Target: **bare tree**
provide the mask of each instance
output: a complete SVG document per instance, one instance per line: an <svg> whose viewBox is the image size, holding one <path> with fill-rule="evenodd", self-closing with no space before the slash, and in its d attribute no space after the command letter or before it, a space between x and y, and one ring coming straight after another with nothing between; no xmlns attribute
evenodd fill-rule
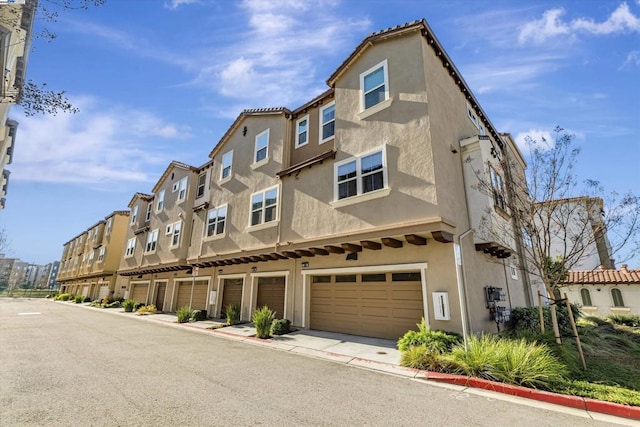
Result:
<svg viewBox="0 0 640 427"><path fill-rule="evenodd" d="M10 244L10 242L5 229L4 228L0 228L0 254L6 254L6 252L9 248Z"/></svg>

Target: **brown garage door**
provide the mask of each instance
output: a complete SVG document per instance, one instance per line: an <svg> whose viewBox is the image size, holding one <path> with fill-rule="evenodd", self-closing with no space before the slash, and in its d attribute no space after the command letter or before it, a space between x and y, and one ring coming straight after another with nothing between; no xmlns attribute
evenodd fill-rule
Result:
<svg viewBox="0 0 640 427"><path fill-rule="evenodd" d="M285 277L258 277L258 291L256 307L261 308L259 307L268 306L275 314L275 318L282 319L284 315L285 283Z"/></svg>
<svg viewBox="0 0 640 427"><path fill-rule="evenodd" d="M147 300L148 284L133 284L133 291L130 297L128 298L135 300L136 302L146 304Z"/></svg>
<svg viewBox="0 0 640 427"><path fill-rule="evenodd" d="M243 285L243 281L242 277L237 279L223 279L223 293L221 310L220 315L221 317L225 317L225 311L228 305L236 305L241 308Z"/></svg>
<svg viewBox="0 0 640 427"><path fill-rule="evenodd" d="M180 282L179 284L176 308L180 308L186 306L194 310L202 310L206 309L207 287L207 281L201 281L189 282Z"/></svg>
<svg viewBox="0 0 640 427"><path fill-rule="evenodd" d="M167 284L165 283L160 283L157 285L157 289L155 301L155 305L158 311L163 311Z"/></svg>
<svg viewBox="0 0 640 427"><path fill-rule="evenodd" d="M390 339L397 339L420 322L424 312L420 276L420 272L313 276L311 286L310 327L313 329Z"/></svg>

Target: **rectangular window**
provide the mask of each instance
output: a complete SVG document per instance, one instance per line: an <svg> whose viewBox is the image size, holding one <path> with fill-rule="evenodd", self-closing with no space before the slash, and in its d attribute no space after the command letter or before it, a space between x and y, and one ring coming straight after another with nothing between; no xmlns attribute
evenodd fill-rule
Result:
<svg viewBox="0 0 640 427"><path fill-rule="evenodd" d="M467 111L469 119L470 119L476 128L480 129L480 124L478 119L476 115L474 110L470 104L467 104Z"/></svg>
<svg viewBox="0 0 640 427"><path fill-rule="evenodd" d="M158 229L155 229L147 234L147 239L145 248L145 252L149 253L150 252L154 252L156 249L157 245L158 233Z"/></svg>
<svg viewBox="0 0 640 427"><path fill-rule="evenodd" d="M321 108L319 113L320 117L320 135L319 140L321 144L333 138L335 133L335 102L333 102Z"/></svg>
<svg viewBox="0 0 640 427"><path fill-rule="evenodd" d="M331 276L313 276L312 279L312 283L331 283Z"/></svg>
<svg viewBox="0 0 640 427"><path fill-rule="evenodd" d="M351 275L336 275L335 278L335 283L354 283L358 280L355 274Z"/></svg>
<svg viewBox="0 0 640 427"><path fill-rule="evenodd" d="M158 212L162 211L164 204L165 190L162 190L157 193L156 211Z"/></svg>
<svg viewBox="0 0 640 427"><path fill-rule="evenodd" d="M179 221L173 224L173 232L172 236L171 245L172 246L174 247L179 245L181 232L181 225L182 223L183 222Z"/></svg>
<svg viewBox="0 0 640 427"><path fill-rule="evenodd" d="M149 222L151 217L152 209L152 204L148 202L147 209L145 217L145 222Z"/></svg>
<svg viewBox="0 0 640 427"><path fill-rule="evenodd" d="M131 215L131 219L130 223L133 224L135 224L137 220L138 210L138 205L135 205L132 210Z"/></svg>
<svg viewBox="0 0 640 427"><path fill-rule="evenodd" d="M268 158L269 128L263 132L257 135L255 141L255 150L254 163L257 163Z"/></svg>
<svg viewBox="0 0 640 427"><path fill-rule="evenodd" d="M421 273L419 272L408 272L404 273L392 273L392 281L396 282L417 281L421 281Z"/></svg>
<svg viewBox="0 0 640 427"><path fill-rule="evenodd" d="M107 221L107 223L105 229L105 235L109 234L111 231L112 230L113 218L109 218Z"/></svg>
<svg viewBox="0 0 640 427"><path fill-rule="evenodd" d="M221 179L223 179L227 178L231 176L232 168L233 154L233 150L231 150L223 155L222 160L222 164Z"/></svg>
<svg viewBox="0 0 640 427"><path fill-rule="evenodd" d="M365 110L374 106L388 99L388 85L387 62L386 60L366 71L360 75L360 82L362 97L361 101L362 110Z"/></svg>
<svg viewBox="0 0 640 427"><path fill-rule="evenodd" d="M208 211L207 224L206 236L209 237L216 235L224 234L225 230L225 226L227 213L227 205L215 209L211 209Z"/></svg>
<svg viewBox="0 0 640 427"><path fill-rule="evenodd" d="M106 249L103 245L99 250L98 261L99 262L103 261L105 256Z"/></svg>
<svg viewBox="0 0 640 427"><path fill-rule="evenodd" d="M518 280L518 275L516 266L514 264L510 264L509 266L512 279L517 280Z"/></svg>
<svg viewBox="0 0 640 427"><path fill-rule="evenodd" d="M203 196L205 191L206 181L206 171L205 171L198 176L198 184L196 198L199 198Z"/></svg>
<svg viewBox="0 0 640 427"><path fill-rule="evenodd" d="M178 201L182 201L185 200L187 192L188 177L183 177L179 182L179 186Z"/></svg>
<svg viewBox="0 0 640 427"><path fill-rule="evenodd" d="M490 166L490 170L492 189L493 191L494 205L499 207L504 210L506 210L506 203L503 190L503 183L501 175L497 173L494 168Z"/></svg>
<svg viewBox="0 0 640 427"><path fill-rule="evenodd" d="M307 144L308 142L308 133L309 117L308 115L296 121L296 134L295 147L297 148Z"/></svg>
<svg viewBox="0 0 640 427"><path fill-rule="evenodd" d="M174 192L178 191L179 186L179 182L174 182L172 186L172 193L176 193Z"/></svg>
<svg viewBox="0 0 640 427"><path fill-rule="evenodd" d="M170 224L166 226L165 235L171 235L173 232L173 224Z"/></svg>
<svg viewBox="0 0 640 427"><path fill-rule="evenodd" d="M336 164L336 199L338 200L363 194L385 188L386 184L386 179L385 160L382 150L363 156L345 160Z"/></svg>
<svg viewBox="0 0 640 427"><path fill-rule="evenodd" d="M88 260L88 265L92 265L94 260L94 251L92 251L89 253Z"/></svg>
<svg viewBox="0 0 640 427"><path fill-rule="evenodd" d="M136 238L132 238L128 240L127 243L125 254L126 257L132 256L134 253L135 248Z"/></svg>
<svg viewBox="0 0 640 427"><path fill-rule="evenodd" d="M363 274L362 277L362 282L385 282L386 280L386 276L383 272L378 274Z"/></svg>
<svg viewBox="0 0 640 427"><path fill-rule="evenodd" d="M251 226L270 222L277 219L277 209L278 187L276 187L257 193L253 194L251 198Z"/></svg>

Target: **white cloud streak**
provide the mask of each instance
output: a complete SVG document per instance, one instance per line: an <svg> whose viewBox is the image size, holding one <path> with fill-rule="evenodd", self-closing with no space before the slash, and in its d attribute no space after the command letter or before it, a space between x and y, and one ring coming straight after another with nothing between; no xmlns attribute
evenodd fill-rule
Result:
<svg viewBox="0 0 640 427"><path fill-rule="evenodd" d="M200 0L173 0L165 2L164 6L168 9L175 10L180 6L189 5L193 4L200 3Z"/></svg>
<svg viewBox="0 0 640 427"><path fill-rule="evenodd" d="M575 19L571 21L563 21L561 17L565 14L565 10L561 8L555 8L545 11L542 18L524 24L520 29L518 40L521 45L530 42L534 44L541 44L550 39L565 36L570 40L575 39L579 33L583 33L595 35L606 35L620 33L640 33L640 19L634 15L626 3L622 3L618 8L616 8L606 20L602 22L596 22L592 19L583 17Z"/></svg>
<svg viewBox="0 0 640 427"><path fill-rule="evenodd" d="M120 106L101 111L92 98L79 98L72 101L82 109L77 115L61 114L54 116L34 116L21 119L18 134L18 145L16 149L11 178L16 180L51 183L72 183L105 189L117 182L152 182L155 177L149 176L145 169L170 162L167 139L176 140L190 137L189 130L167 122L148 112L126 109Z"/></svg>

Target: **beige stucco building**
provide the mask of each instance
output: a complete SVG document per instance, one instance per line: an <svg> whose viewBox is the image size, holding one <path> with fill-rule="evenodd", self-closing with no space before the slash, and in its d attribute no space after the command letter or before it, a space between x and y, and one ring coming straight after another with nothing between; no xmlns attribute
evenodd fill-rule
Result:
<svg viewBox="0 0 640 427"><path fill-rule="evenodd" d="M124 239L128 223L129 211L115 211L64 244L57 280L60 284L60 292L86 296L92 299L117 296L116 289L115 290L117 273L124 246Z"/></svg>
<svg viewBox="0 0 640 427"><path fill-rule="evenodd" d="M254 309L265 304L298 327L396 339L424 317L432 328L468 333L495 329L512 307L530 304L530 289L519 263L519 244L502 231L515 226L506 206L511 172L503 168L507 156L515 158L509 163L523 170L526 166L510 136L498 133L425 21L417 21L369 35L327 80L327 91L296 109L279 108L247 110L241 113L210 153L210 160L198 168L173 161L150 194L136 194L129 205L132 211L116 290L124 289L127 296L171 312L184 305L207 310L211 317L223 316L226 305L239 304L242 319L249 320ZM490 191L480 191L478 181L491 182Z"/></svg>
<svg viewBox="0 0 640 427"><path fill-rule="evenodd" d="M10 108L21 100L29 54L33 23L37 0L25 0L24 1L0 5L0 69L3 77L0 82L0 210L5 208L5 197L8 190L10 171L4 167L11 164L12 160L18 126L18 122L9 118Z"/></svg>

